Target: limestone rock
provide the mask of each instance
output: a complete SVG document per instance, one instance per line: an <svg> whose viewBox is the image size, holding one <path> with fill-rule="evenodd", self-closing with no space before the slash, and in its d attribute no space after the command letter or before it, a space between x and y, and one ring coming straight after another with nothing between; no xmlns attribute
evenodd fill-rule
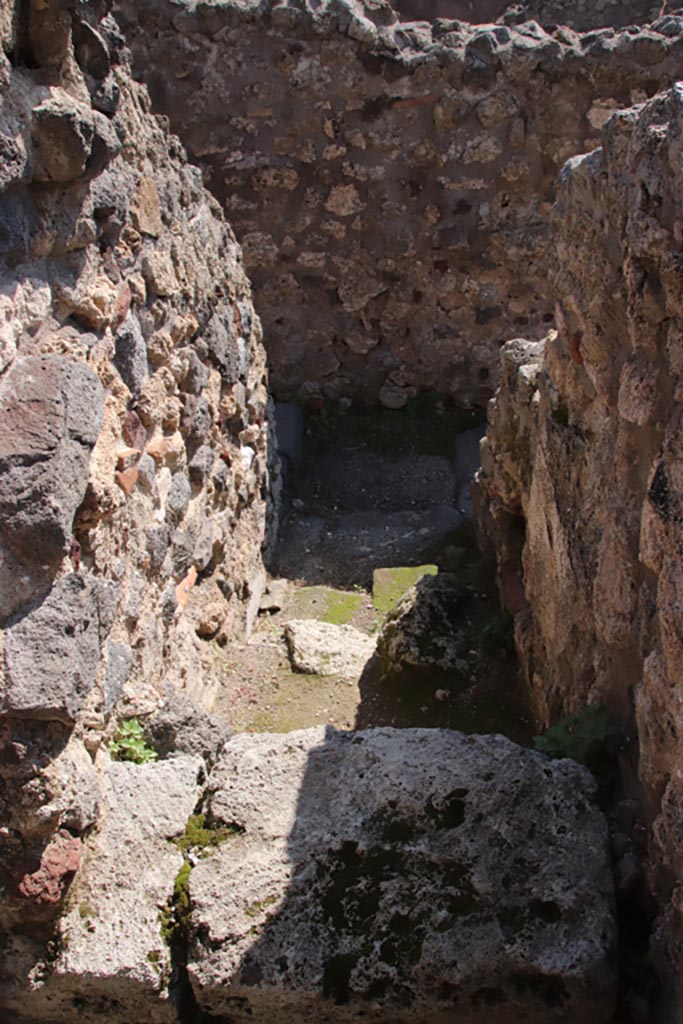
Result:
<svg viewBox="0 0 683 1024"><path fill-rule="evenodd" d="M281 610L285 603L288 595L291 589L291 585L289 581L285 579L270 579L266 585L265 590L260 602L259 609L260 612L276 613Z"/></svg>
<svg viewBox="0 0 683 1024"><path fill-rule="evenodd" d="M351 626L302 619L289 621L285 626L285 635L292 667L297 671L317 675L329 676L336 675L351 679L359 677L365 665L375 652L375 640Z"/></svg>
<svg viewBox="0 0 683 1024"><path fill-rule="evenodd" d="M448 669L458 668L462 662L463 640L455 626L464 595L462 585L455 574L441 573L437 575L425 575L406 593L388 615L377 639L377 653L397 670L405 666Z"/></svg>
<svg viewBox="0 0 683 1024"><path fill-rule="evenodd" d="M327 1023L367 1019L377 1024L448 1021L482 1024L512 1020L545 1024L556 1013L566 1022L606 1024L613 1012L615 927L605 820L594 804L594 784L586 771L571 761L552 762L499 736L469 737L444 730L384 729L341 734L328 727L281 735L242 735L230 741L210 779L210 812L215 822L236 825L243 833L194 868L190 880L192 912L188 973L201 1009L239 1022L261 1017L282 1024L313 1018Z"/></svg>
<svg viewBox="0 0 683 1024"><path fill-rule="evenodd" d="M158 1024L177 1021L177 1010L169 998L168 986L171 973L170 951L161 934L161 912L172 897L174 881L183 861L182 853L169 841L181 835L198 798L198 775L204 765L200 758L182 756L148 765L111 763L103 773L103 818L101 827L88 842L83 864L71 889L70 908L59 922L61 951L52 964L36 970L17 1006L22 1019L37 1024L72 1024L75 1004L83 1024L95 1024L105 1018L113 1024L124 1024L143 1019Z"/></svg>

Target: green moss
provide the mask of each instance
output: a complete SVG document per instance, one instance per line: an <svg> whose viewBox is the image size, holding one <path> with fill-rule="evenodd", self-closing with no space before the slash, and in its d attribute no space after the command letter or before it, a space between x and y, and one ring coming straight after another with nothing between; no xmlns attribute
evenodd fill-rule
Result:
<svg viewBox="0 0 683 1024"><path fill-rule="evenodd" d="M85 921L97 916L96 910L92 904L87 901L82 901L78 907L78 912L81 919Z"/></svg>
<svg viewBox="0 0 683 1024"><path fill-rule="evenodd" d="M189 880L192 869L192 865L186 860L181 867L176 877L174 884L173 894L167 905L161 912L160 930L162 939L171 947L186 939L189 932L191 913L191 902L189 890Z"/></svg>
<svg viewBox="0 0 683 1024"><path fill-rule="evenodd" d="M274 895L260 900L256 901L248 906L245 912L248 917L253 918L260 917L263 911L274 904L278 902L278 897Z"/></svg>
<svg viewBox="0 0 683 1024"><path fill-rule="evenodd" d="M612 720L602 705L589 705L579 713L566 716L560 720L543 735L534 737L533 744L536 750L553 758L571 758L586 766L595 776L599 783L608 784L615 780L617 772L617 761L622 735L616 723Z"/></svg>
<svg viewBox="0 0 683 1024"><path fill-rule="evenodd" d="M206 826L206 814L195 814L190 817L185 828L183 835L173 841L185 857L191 850L200 854L209 852L234 836L241 833L243 829L235 824L226 826L214 827Z"/></svg>
<svg viewBox="0 0 683 1024"><path fill-rule="evenodd" d="M435 575L439 572L436 564L408 567L401 567L377 569L373 573L373 605L380 612L387 613L413 585L426 575Z"/></svg>
<svg viewBox="0 0 683 1024"><path fill-rule="evenodd" d="M365 599L365 593L361 591L352 593L322 586L300 588L296 596L294 606L291 612L293 616L302 616L313 615L317 620L337 625L348 625L362 609Z"/></svg>
<svg viewBox="0 0 683 1024"><path fill-rule="evenodd" d="M358 593L350 593L338 591L331 591L328 596L328 602L324 620L329 623L339 625L344 625L349 623L357 611L362 607L363 601L363 596Z"/></svg>
<svg viewBox="0 0 683 1024"><path fill-rule="evenodd" d="M160 916L160 927L161 937L170 947L185 941L189 932L191 913L191 902L189 890L189 881L193 865L189 858L190 851L196 858L206 856L223 843L245 830L237 824L215 827L207 826L205 814L201 813L190 816L182 835L172 841L182 853L185 859L176 877L172 896Z"/></svg>

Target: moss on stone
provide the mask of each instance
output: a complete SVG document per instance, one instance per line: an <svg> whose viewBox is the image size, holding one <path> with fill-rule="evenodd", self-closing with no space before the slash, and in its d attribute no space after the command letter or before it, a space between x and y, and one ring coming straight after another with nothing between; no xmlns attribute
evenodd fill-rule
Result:
<svg viewBox="0 0 683 1024"><path fill-rule="evenodd" d="M160 930L162 938L170 948L185 939L189 931L191 911L191 902L189 890L189 882L192 866L189 861L185 860L176 877L174 884L173 894L167 905L161 912Z"/></svg>
<svg viewBox="0 0 683 1024"><path fill-rule="evenodd" d="M438 571L437 565L430 564L421 566L384 568L375 570L373 574L373 605L380 612L385 614L390 611L406 592L422 578L427 575L436 575Z"/></svg>
<svg viewBox="0 0 683 1024"><path fill-rule="evenodd" d="M279 897L275 895L254 902L248 906L245 912L247 917L256 918L262 915L263 911L277 903Z"/></svg>
<svg viewBox="0 0 683 1024"><path fill-rule="evenodd" d="M236 825L213 827L206 826L206 814L196 814L189 817L184 833L178 838L173 841L185 857L192 850L200 855L208 852L243 830Z"/></svg>
<svg viewBox="0 0 683 1024"><path fill-rule="evenodd" d="M336 625L349 625L363 606L365 597L363 592L351 592L336 590L327 586L302 587L297 593L295 603L291 613L293 617L299 617L311 615L320 621Z"/></svg>

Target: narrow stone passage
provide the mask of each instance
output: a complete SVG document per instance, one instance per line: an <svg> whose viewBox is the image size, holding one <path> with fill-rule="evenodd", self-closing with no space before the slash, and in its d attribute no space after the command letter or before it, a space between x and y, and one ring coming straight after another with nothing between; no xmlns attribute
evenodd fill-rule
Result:
<svg viewBox="0 0 683 1024"><path fill-rule="evenodd" d="M279 408L280 440L287 484L282 527L272 566L273 574L254 633L246 643L232 644L227 654L226 684L216 707L238 731L285 731L325 723L345 729L381 726L458 728L468 732L499 732L526 743L533 731L525 688L518 672L510 621L500 610L494 572L477 548L468 487L479 461L479 440L483 432L479 414L424 400L399 411L325 410L307 416L302 408L289 405Z"/></svg>

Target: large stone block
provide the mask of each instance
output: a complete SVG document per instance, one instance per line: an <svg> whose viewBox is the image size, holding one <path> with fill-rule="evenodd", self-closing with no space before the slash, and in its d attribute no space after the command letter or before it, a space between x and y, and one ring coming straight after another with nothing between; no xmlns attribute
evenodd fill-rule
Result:
<svg viewBox="0 0 683 1024"><path fill-rule="evenodd" d="M70 538L73 518L85 492L89 459L101 427L104 405L104 391L96 375L88 366L68 361L57 354L17 359L0 385L0 533L11 548L20 554L31 564L52 563L60 559Z"/></svg>
<svg viewBox="0 0 683 1024"><path fill-rule="evenodd" d="M74 722L88 694L95 684L102 647L113 622L117 589L114 583L101 578L73 573L59 580L44 600L33 609L8 626L4 633L4 648L0 676L0 712L15 717L62 721L67 724Z"/></svg>
<svg viewBox="0 0 683 1024"><path fill-rule="evenodd" d="M177 1008L169 995L168 985L172 968L170 951L161 934L161 912L173 895L174 880L183 863L183 855L170 840L181 835L198 797L198 776L204 765L200 758L178 756L171 760L145 765L110 763L103 775L103 819L99 831L89 841L82 866L71 888L69 907L59 923L59 954L53 962L33 970L22 994L17 997L17 1020L32 1024L69 1024L76 1019L86 1024L105 1020L111 1024L128 1024L143 1020L151 1024L170 1024L178 1019Z"/></svg>
<svg viewBox="0 0 683 1024"><path fill-rule="evenodd" d="M192 932L187 968L196 998L204 1011L236 1021L266 1020L279 1024L302 1021L445 1022L607 1022L613 1012L615 928L605 820L594 804L594 785L587 771L571 761L550 761L499 736L467 736L445 730L381 729L349 734L320 728L283 735L242 735L228 743L211 777L210 813L217 824L232 824L243 832L194 868L190 880Z"/></svg>

